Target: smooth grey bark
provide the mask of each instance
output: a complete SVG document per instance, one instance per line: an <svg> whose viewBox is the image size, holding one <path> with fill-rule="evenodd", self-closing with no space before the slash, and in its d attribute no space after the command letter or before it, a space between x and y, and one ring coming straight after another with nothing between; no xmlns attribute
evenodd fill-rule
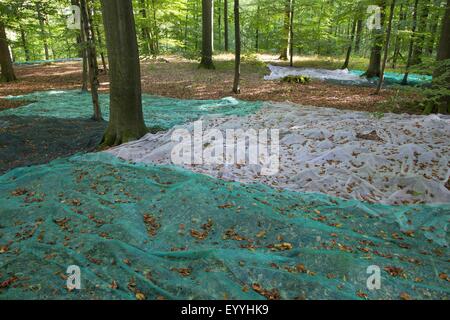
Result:
<svg viewBox="0 0 450 320"><path fill-rule="evenodd" d="M17 80L15 75L13 66L11 56L9 49L5 26L3 22L0 19L0 68L1 66L0 82L9 82Z"/></svg>
<svg viewBox="0 0 450 320"><path fill-rule="evenodd" d="M31 60L30 55L30 50L29 50L26 38L26 34L22 26L20 26L20 34L21 38L22 46L24 50L25 56L26 61L30 61Z"/></svg>
<svg viewBox="0 0 450 320"><path fill-rule="evenodd" d="M290 23L291 5L291 1L293 0L285 0L284 24L282 34L282 40L279 59L282 60L288 60L289 51L290 33Z"/></svg>
<svg viewBox="0 0 450 320"><path fill-rule="evenodd" d="M202 44L201 61L199 66L208 69L215 69L212 58L213 50L213 0L202 0Z"/></svg>
<svg viewBox="0 0 450 320"><path fill-rule="evenodd" d="M110 117L108 127L104 135L102 142L102 146L106 147L116 145L138 139L147 133L142 110L142 100L139 56L133 12L132 4L132 0L101 0L104 28L105 26L106 42L109 60L110 94Z"/></svg>

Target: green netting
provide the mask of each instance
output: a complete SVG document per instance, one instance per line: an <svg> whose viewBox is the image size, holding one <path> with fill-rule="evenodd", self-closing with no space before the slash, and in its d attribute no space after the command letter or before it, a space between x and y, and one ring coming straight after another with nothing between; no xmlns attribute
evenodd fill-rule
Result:
<svg viewBox="0 0 450 320"><path fill-rule="evenodd" d="M408 85L422 85L427 83L431 83L432 79L432 76L416 74L409 74L408 77ZM402 84L402 82L404 75L403 73L387 72L385 72L384 77L384 83L388 85L398 84ZM350 70L349 72L356 75L360 76L365 73L365 71L357 70ZM378 78L371 80L376 83L377 81L378 83Z"/></svg>
<svg viewBox="0 0 450 320"><path fill-rule="evenodd" d="M261 107L262 102L252 102L240 101L230 97L219 100L184 100L147 95L143 94L143 106L144 118L147 126L162 129L168 129L175 125L197 120L201 116L208 114L237 115L245 115L254 112ZM88 118L93 116L91 94L73 90L71 91L49 91L37 92L26 95L11 97L9 99L22 99L32 101L31 104L14 109L10 109L0 112L0 116L12 115L23 116L34 116L53 117L69 119L72 118ZM103 115L106 121L109 115L109 94L100 94L100 102Z"/></svg>
<svg viewBox="0 0 450 320"><path fill-rule="evenodd" d="M59 159L46 165L15 169L0 177L0 284L0 299L26 298L101 299L135 299L137 291L149 299L161 298L174 299L262 299L266 297L319 299L398 298L446 299L450 297L450 285L443 273L448 271L449 251L441 245L448 241L447 225L450 209L449 205L398 206L370 205L355 201L347 201L322 195L275 190L259 184L249 185L227 182L168 166L146 166L127 163L106 154L100 153L75 156L68 159ZM69 265L78 265L81 269L82 290L69 292L65 287L64 273ZM366 286L366 268L375 264L382 269L381 290L369 291Z"/></svg>

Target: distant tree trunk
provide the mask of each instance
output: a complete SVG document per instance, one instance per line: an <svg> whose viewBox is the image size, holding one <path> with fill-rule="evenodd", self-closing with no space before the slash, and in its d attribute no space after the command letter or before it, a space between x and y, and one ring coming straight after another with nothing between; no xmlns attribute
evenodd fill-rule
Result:
<svg viewBox="0 0 450 320"><path fill-rule="evenodd" d="M362 19L358 19L357 22L357 27L355 45L355 52L358 53L360 52L361 39L362 35L363 27L363 21Z"/></svg>
<svg viewBox="0 0 450 320"><path fill-rule="evenodd" d="M423 2L420 16L418 20L417 31L417 35L415 43L413 50L411 65L421 64L422 60L422 54L425 40L425 36L428 19L430 0Z"/></svg>
<svg viewBox="0 0 450 320"><path fill-rule="evenodd" d="M27 44L26 35L24 30L21 24L20 29L20 31L22 46L24 50L25 55L25 59L26 61L30 61L31 60L30 56L30 52Z"/></svg>
<svg viewBox="0 0 450 320"><path fill-rule="evenodd" d="M217 6L218 8L218 40L219 48L221 48L222 42L222 32L221 27L222 27L221 23L222 17L222 9L220 0L218 0Z"/></svg>
<svg viewBox="0 0 450 320"><path fill-rule="evenodd" d="M103 120L99 103L98 90L98 74L97 59L95 47L95 38L92 29L90 17L89 10L86 0L80 0L81 17L82 25L84 31L84 35L86 40L87 61L89 66L89 76L93 106L94 113L92 119L96 121L100 121Z"/></svg>
<svg viewBox="0 0 450 320"><path fill-rule="evenodd" d="M430 113L434 110L443 114L450 113L450 92L449 94L450 86L450 0L447 0L445 12L442 21L442 26L440 39L436 61L436 67L433 76L433 85L439 88L445 88L446 91L441 98L437 101L437 105L429 104L424 111L424 113Z"/></svg>
<svg viewBox="0 0 450 320"><path fill-rule="evenodd" d="M229 36L228 17L228 0L224 0L224 51L227 52L229 51Z"/></svg>
<svg viewBox="0 0 450 320"><path fill-rule="evenodd" d="M110 81L110 117L108 127L104 135L102 143L103 146L112 146L138 139L147 133L147 129L144 122L142 107L141 82L140 75L139 56L133 12L132 4L132 0L101 0L104 26L105 26L106 42L108 52L110 71L109 69Z"/></svg>
<svg viewBox="0 0 450 320"><path fill-rule="evenodd" d="M236 95L240 93L240 80L241 46L240 24L239 1L240 0L234 0L234 4L235 36L235 73L234 80L233 91Z"/></svg>
<svg viewBox="0 0 450 320"><path fill-rule="evenodd" d="M147 54L154 54L152 51L151 47L151 43L150 34L147 24L147 17L146 4L145 0L140 0L140 12L142 17L144 21L144 25L141 30L142 32L142 37L144 41L144 48L145 48L144 52Z"/></svg>
<svg viewBox="0 0 450 320"><path fill-rule="evenodd" d="M156 7L155 0L151 0L152 11L153 21L153 30L149 29L150 33L151 43L151 47L154 53L155 58L159 54L160 50L159 43L159 37L160 39L159 33L157 17L157 12Z"/></svg>
<svg viewBox="0 0 450 320"><path fill-rule="evenodd" d="M107 74L108 70L106 61L104 53L102 48L103 46L102 40L102 36L100 30L97 25L96 30L98 39L98 43L100 50L100 55L102 62L104 73L105 74Z"/></svg>
<svg viewBox="0 0 450 320"><path fill-rule="evenodd" d="M81 91L83 92L87 92L88 90L88 83L89 79L88 74L88 57L87 52L86 37L84 29L83 22L81 22L80 41L82 60L82 86Z"/></svg>
<svg viewBox="0 0 450 320"><path fill-rule="evenodd" d="M213 50L213 0L202 0L202 50L200 66L207 69L214 69L214 66L212 58Z"/></svg>
<svg viewBox="0 0 450 320"><path fill-rule="evenodd" d="M347 69L349 65L350 58L353 44L355 36L356 29L358 21L355 17L352 26L350 40L349 47L348 45L345 61L341 69Z"/></svg>
<svg viewBox="0 0 450 320"><path fill-rule="evenodd" d="M41 36L44 46L45 58L45 60L49 60L49 50L48 46L47 37L45 30L45 24L43 15L41 11L41 4L38 2L36 2L35 6L39 23Z"/></svg>
<svg viewBox="0 0 450 320"><path fill-rule="evenodd" d="M403 2L400 6L400 8L399 19L397 27L397 33L395 41L394 50L392 60L392 68L396 68L398 58L400 54L401 43L401 39L399 33L400 30L403 30L403 24L406 19L406 10L405 12Z"/></svg>
<svg viewBox="0 0 450 320"><path fill-rule="evenodd" d="M0 19L0 65L1 67L0 82L9 82L17 80L14 71L11 57L8 44L5 27L4 23Z"/></svg>
<svg viewBox="0 0 450 320"><path fill-rule="evenodd" d="M290 66L293 67L293 63L294 49L293 51L294 43L294 0L291 0L290 3L290 34L289 38L290 38L289 44L290 62Z"/></svg>
<svg viewBox="0 0 450 320"><path fill-rule="evenodd" d="M431 56L434 52L437 35L439 34L438 30L438 26L439 18L440 17L439 12L436 12L431 18L429 32L431 35L426 45L426 52ZM440 0L434 0L434 5L439 6L440 4Z"/></svg>
<svg viewBox="0 0 450 320"><path fill-rule="evenodd" d="M382 31L384 24L385 12L386 4L386 0L378 0L377 3L381 10L381 30L374 29L373 34L374 37L373 44L371 51L370 60L368 69L364 75L368 78L379 77L381 73L381 54L383 46L383 31Z"/></svg>
<svg viewBox="0 0 450 320"><path fill-rule="evenodd" d="M279 59L282 60L288 60L288 54L290 30L290 24L291 0L285 0L285 6L284 25L283 29L282 38L281 49Z"/></svg>
<svg viewBox="0 0 450 320"><path fill-rule="evenodd" d="M391 38L392 23L395 9L396 0L391 0L390 13L387 32L385 44L385 48L383 60L382 64L381 73L378 84L376 92L376 94L379 94L384 80L384 74L389 51L390 38Z"/></svg>
<svg viewBox="0 0 450 320"><path fill-rule="evenodd" d="M259 0L257 0L257 4L256 19L256 23L255 40L255 50L258 54L259 50L259 46L260 30L260 4Z"/></svg>
<svg viewBox="0 0 450 320"><path fill-rule="evenodd" d="M417 21L417 13L419 0L415 0L414 5L413 19L412 24L411 37L409 47L407 62L406 69L402 83L405 86L408 82L409 69L412 64L412 59L414 43Z"/></svg>

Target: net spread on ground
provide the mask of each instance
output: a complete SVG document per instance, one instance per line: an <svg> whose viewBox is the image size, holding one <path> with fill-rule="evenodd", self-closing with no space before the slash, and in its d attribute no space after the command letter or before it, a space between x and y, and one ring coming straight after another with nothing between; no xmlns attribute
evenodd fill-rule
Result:
<svg viewBox="0 0 450 320"><path fill-rule="evenodd" d="M448 299L450 291L448 272L448 223L450 216L448 189L448 146L450 119L440 115L428 116L385 115L381 120L363 112L349 112L287 104L253 103L228 99L213 101L194 101L145 96L143 103L147 125L167 130L105 152L83 153L28 167L21 164L0 176L0 298L134 299L138 296L150 299L364 299L397 298ZM280 176L258 176L243 167L174 166L169 163L170 135L175 128L192 129L193 121L201 119L205 129L254 128L280 129ZM79 118L89 118L92 112L89 96L70 92L42 92L20 98L35 101L29 105L0 113L0 137L7 135L20 141L21 130L15 128L30 120L35 130L46 131L44 118L70 122L73 130L82 125ZM81 268L81 290L66 290L66 268L74 264ZM369 290L367 269L374 265L381 270L381 287L377 290ZM82 145L91 145L92 139L76 135L79 151L86 150ZM106 114L107 97L100 96Z"/></svg>

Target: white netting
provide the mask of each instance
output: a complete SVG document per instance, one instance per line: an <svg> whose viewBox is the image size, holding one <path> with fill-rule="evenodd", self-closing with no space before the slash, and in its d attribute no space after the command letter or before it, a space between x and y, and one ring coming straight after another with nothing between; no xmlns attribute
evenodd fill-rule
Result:
<svg viewBox="0 0 450 320"><path fill-rule="evenodd" d="M280 172L272 176L259 175L259 167L240 165L184 165L190 170L229 180L248 182L258 181L276 187L288 188L296 191L320 192L345 198L353 198L366 201L392 204L409 203L450 203L450 193L448 189L450 149L450 117L441 115L420 116L387 114L379 120L369 113L285 104L267 103L261 110L252 115L241 117L237 116L219 117L209 116L202 118L204 131L215 128L225 132L226 129L280 129ZM177 143L170 140L174 129L181 128L192 130L194 126L190 123L160 134L148 134L140 140L107 151L122 158L138 162L165 164L171 164L171 151Z"/></svg>
<svg viewBox="0 0 450 320"><path fill-rule="evenodd" d="M350 73L347 69L329 70L325 69L307 68L285 67L271 65L267 65L271 72L271 74L264 77L265 80L278 80L290 75L296 76L300 75L307 76L314 79L325 80L351 81L351 82L363 84L363 83L368 84L369 82L366 78L362 78L358 75Z"/></svg>

